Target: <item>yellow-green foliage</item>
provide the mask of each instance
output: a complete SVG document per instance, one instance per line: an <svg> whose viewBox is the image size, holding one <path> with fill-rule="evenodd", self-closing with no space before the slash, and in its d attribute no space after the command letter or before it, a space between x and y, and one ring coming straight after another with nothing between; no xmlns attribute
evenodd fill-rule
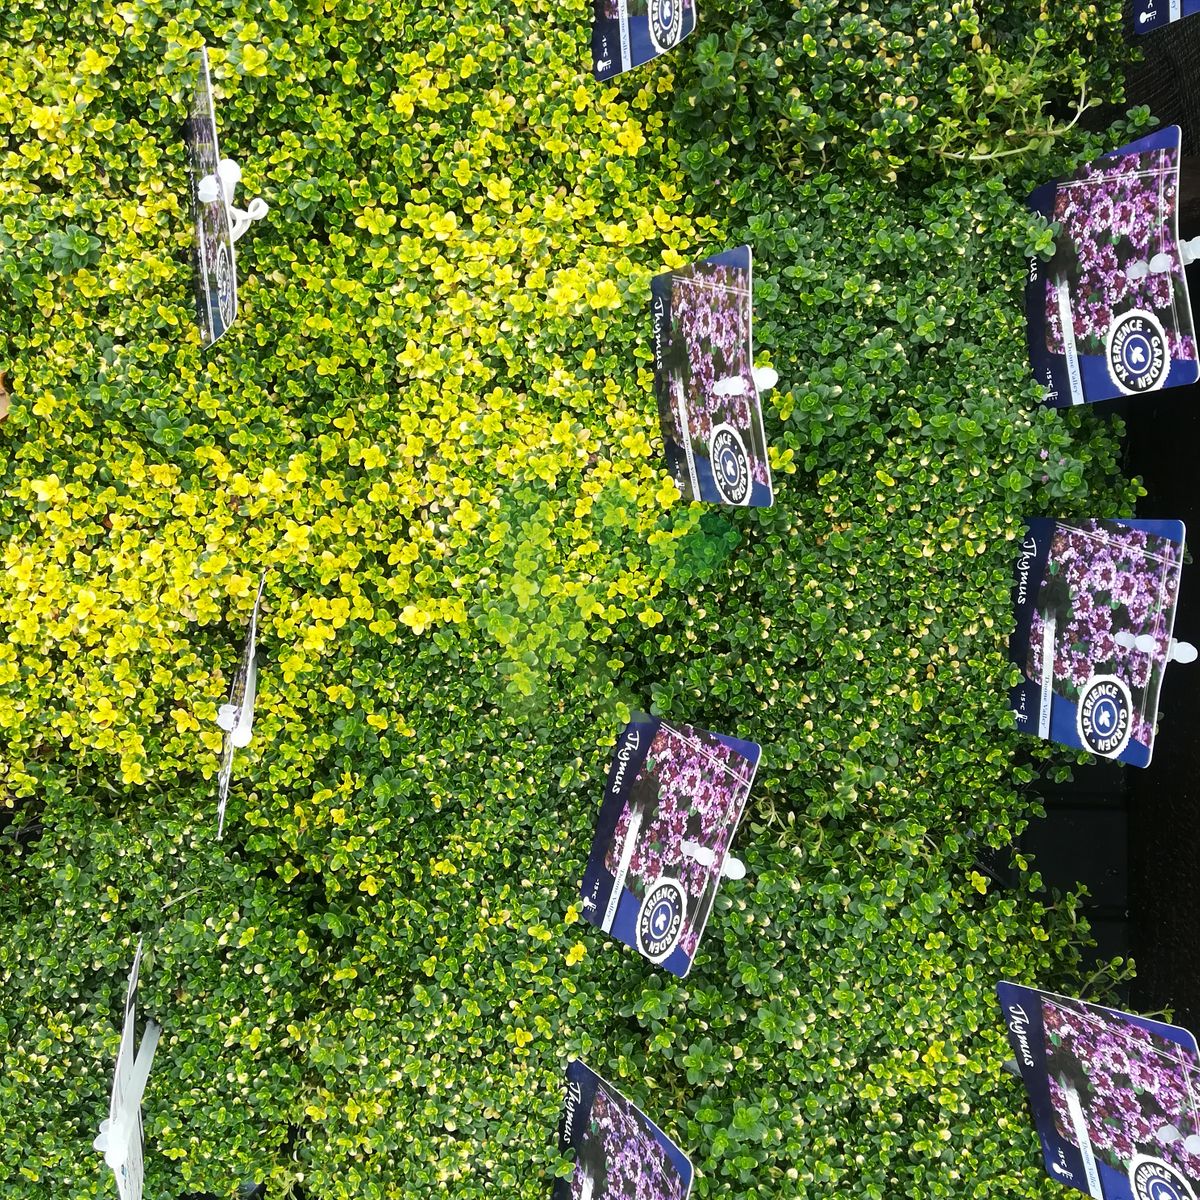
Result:
<svg viewBox="0 0 1200 1200"><path fill-rule="evenodd" d="M218 743L211 723L224 665L195 656L196 630L228 618L239 625L259 566L272 568L270 627L285 685L323 679L329 647L349 620L393 641L444 629L481 628L508 649L509 688L528 695L540 668L575 665L623 619L652 616L674 539L692 523L656 470L646 403L648 372L628 368L627 347L638 344L647 275L714 245L714 222L692 216L656 100L672 77L657 71L626 98L579 77L576 28L529 11L506 23L481 9L466 22L430 17L405 31L402 7L360 24L349 11L298 24L281 6L210 28L222 149L244 162L246 191L268 197L274 212L241 243L241 320L223 344L203 355L192 332L187 193L179 131L188 63L203 36L181 17L164 23L151 6L100 5L90 38L56 43L30 18L31 47L8 46L3 68L19 88L8 100L6 267L25 306L10 347L15 410L6 437L25 442L8 466L6 511L29 514L6 538L2 606L17 618L0 679L25 682L2 702L0 721L17 762L48 740L117 756L127 784L177 770ZM86 229L87 252L55 257L54 237ZM7 785L18 796L30 786L18 769Z"/></svg>

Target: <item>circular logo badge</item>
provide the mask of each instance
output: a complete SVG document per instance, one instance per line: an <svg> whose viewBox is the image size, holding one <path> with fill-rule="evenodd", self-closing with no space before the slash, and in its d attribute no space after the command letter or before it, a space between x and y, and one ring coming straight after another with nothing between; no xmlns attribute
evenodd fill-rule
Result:
<svg viewBox="0 0 1200 1200"><path fill-rule="evenodd" d="M667 51L677 43L682 35L683 19L683 0L649 0L649 30L651 39L656 49L660 53Z"/></svg>
<svg viewBox="0 0 1200 1200"><path fill-rule="evenodd" d="M1077 710L1077 731L1081 744L1097 755L1114 758L1124 750L1130 739L1132 728L1132 698L1128 686L1119 678L1108 674L1090 678L1081 690Z"/></svg>
<svg viewBox="0 0 1200 1200"><path fill-rule="evenodd" d="M1115 319L1109 329L1106 345L1106 359L1109 374L1119 389L1126 395L1141 394L1161 387L1166 379L1171 362L1166 335L1161 323L1152 313L1142 310L1133 310Z"/></svg>
<svg viewBox="0 0 1200 1200"><path fill-rule="evenodd" d="M719 424L712 429L709 445L709 456L715 484L721 496L728 504L745 505L750 501L752 486L749 457L742 440L737 431L727 424Z"/></svg>
<svg viewBox="0 0 1200 1200"><path fill-rule="evenodd" d="M235 318L235 284L233 267L228 247L222 243L218 248L215 267L219 308L223 325L228 328Z"/></svg>
<svg viewBox="0 0 1200 1200"><path fill-rule="evenodd" d="M680 940L686 908L686 896L681 885L674 879L663 877L656 881L647 891L641 905L637 922L637 941L639 951L652 962L659 963L669 956Z"/></svg>
<svg viewBox="0 0 1200 1200"><path fill-rule="evenodd" d="M1194 1192L1185 1178L1173 1167L1161 1160L1145 1156L1136 1156L1129 1166L1129 1181L1134 1200L1195 1200Z"/></svg>

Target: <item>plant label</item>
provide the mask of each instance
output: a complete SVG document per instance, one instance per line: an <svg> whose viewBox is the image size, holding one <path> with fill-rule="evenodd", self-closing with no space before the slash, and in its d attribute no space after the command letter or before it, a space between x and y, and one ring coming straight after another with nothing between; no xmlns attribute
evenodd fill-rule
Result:
<svg viewBox="0 0 1200 1200"><path fill-rule="evenodd" d="M237 281L233 231L229 205L222 180L207 48L202 46L199 53L198 78L184 134L189 170L191 210L194 227L194 280L198 323L204 347L212 346L233 323L237 315Z"/></svg>
<svg viewBox="0 0 1200 1200"><path fill-rule="evenodd" d="M1000 983L998 994L1008 1037L1029 1096L1047 1170L1052 1177L1099 1200L1196 1200L1200 1195L1200 1072L1196 1040L1188 1030L1089 1003L1009 983Z"/></svg>
<svg viewBox="0 0 1200 1200"><path fill-rule="evenodd" d="M696 22L695 0L594 0L592 43L593 71L597 80L606 80L654 59L670 50L694 30Z"/></svg>
<svg viewBox="0 0 1200 1200"><path fill-rule="evenodd" d="M1145 34L1200 12L1200 0L1133 0L1133 24L1136 32Z"/></svg>
<svg viewBox="0 0 1200 1200"><path fill-rule="evenodd" d="M666 454L666 465L685 499L737 506L771 506L773 495L759 391L776 380L775 372L753 368L752 329L752 254L746 245L652 279L651 311L656 394Z"/></svg>
<svg viewBox="0 0 1200 1200"><path fill-rule="evenodd" d="M1172 125L1079 169L1072 177L1041 187L1030 196L1029 207L1057 225L1054 256L1048 263L1031 258L1026 286L1026 309L1030 356L1035 377L1045 385L1045 402L1056 407L1090 403L1194 383L1200 375L1191 306L1184 268L1193 256L1193 246L1178 239L1180 128Z"/></svg>
<svg viewBox="0 0 1200 1200"><path fill-rule="evenodd" d="M592 923L680 978L688 974L723 875L740 878L741 863L727 855L750 790L761 752L757 744L698 730L686 725L675 729L657 718L631 722L621 735L612 761L581 893L584 916Z"/></svg>
<svg viewBox="0 0 1200 1200"><path fill-rule="evenodd" d="M1134 766L1147 767L1152 755L1159 694L1165 665L1175 657L1185 661L1191 649L1172 637L1180 583L1185 531L1181 522L1131 519L1063 521L1036 519L1029 521L1015 567L1014 600L1016 623L1009 654L1025 676L1010 695L1019 730Z"/></svg>
<svg viewBox="0 0 1200 1200"><path fill-rule="evenodd" d="M687 1200L693 1181L693 1168L685 1153L633 1104L579 1060L572 1060L567 1067L565 1104L559 1131L560 1152L575 1154L575 1168L571 1177L555 1181L552 1200Z"/></svg>
<svg viewBox="0 0 1200 1200"><path fill-rule="evenodd" d="M140 940L128 982L124 1021L111 1093L109 1117L101 1122L98 1136L94 1140L94 1148L104 1154L106 1163L113 1171L121 1200L141 1200L143 1189L143 1133L141 1117L141 1102L160 1035L160 1028L154 1021L147 1021L141 1045L134 1054L136 1026L136 994L142 947Z"/></svg>
<svg viewBox="0 0 1200 1200"><path fill-rule="evenodd" d="M217 724L225 733L218 779L218 840L222 838L235 749L247 746L251 739L257 687L257 659L256 643L259 612L266 576L263 571L258 587L242 657L231 687L228 701L218 709Z"/></svg>

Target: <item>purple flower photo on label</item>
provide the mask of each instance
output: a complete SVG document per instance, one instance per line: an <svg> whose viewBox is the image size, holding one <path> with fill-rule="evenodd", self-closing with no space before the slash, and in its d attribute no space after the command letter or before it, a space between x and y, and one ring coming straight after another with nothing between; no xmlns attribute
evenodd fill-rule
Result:
<svg viewBox="0 0 1200 1200"><path fill-rule="evenodd" d="M1080 1107L1093 1154L1123 1175L1139 1154L1162 1160L1193 1183L1200 1179L1200 1109L1200 1069L1194 1051L1142 1028L1121 1015L1073 1000L1043 998L1042 1005L1047 1075L1057 1134L1074 1145L1077 1137L1071 1111L1072 1100Z"/></svg>
<svg viewBox="0 0 1200 1200"><path fill-rule="evenodd" d="M1091 520L1057 526L1033 613L1025 671L1030 680L1041 680L1046 622L1053 618L1053 694L1078 704L1088 685L1098 677L1114 677L1127 687L1131 700L1131 736L1147 747L1151 743L1162 674L1168 660L1180 579L1180 546L1173 541L1110 521Z"/></svg>
<svg viewBox="0 0 1200 1200"><path fill-rule="evenodd" d="M577 1154L577 1165L570 1184L570 1200L684 1200L687 1188L650 1124L635 1107L621 1097L611 1096L602 1084L596 1090L589 1121Z"/></svg>
<svg viewBox="0 0 1200 1200"><path fill-rule="evenodd" d="M564 1105L559 1128L559 1149L575 1160L571 1174L557 1178L553 1188L553 1200L688 1200L695 1173L688 1156L643 1111L578 1059L567 1064Z"/></svg>
<svg viewBox="0 0 1200 1200"><path fill-rule="evenodd" d="M686 500L742 506L770 506L773 496L759 388L753 367L752 322L752 252L746 245L655 278L651 283L656 395L669 470Z"/></svg>
<svg viewBox="0 0 1200 1200"><path fill-rule="evenodd" d="M1124 392L1143 391L1162 384L1171 359L1196 360L1196 344L1176 228L1178 153L1170 147L1106 158L1081 168L1072 179L1059 182L1052 218L1060 226L1045 292L1046 344L1052 354L1068 353L1063 324L1069 317L1075 350L1082 355L1104 356L1110 354L1110 334L1124 314L1141 313L1148 329L1162 334L1167 355L1156 371L1144 359L1147 347L1138 341L1128 351L1132 382L1120 370L1120 358L1113 358L1118 374L1113 377ZM1059 293L1066 288L1067 304Z"/></svg>
<svg viewBox="0 0 1200 1200"><path fill-rule="evenodd" d="M672 342L684 350L676 359L676 379L682 387L689 435L695 453L706 456L714 428L722 425L748 430L756 418L753 407L756 396L751 373L750 348L750 291L745 272L731 268L710 266L702 263L676 275L672 309ZM758 483L769 483L764 447L749 456L751 475ZM733 377L745 384L740 394L718 387L718 382ZM674 410L673 437L682 445L685 433Z"/></svg>
<svg viewBox="0 0 1200 1200"><path fill-rule="evenodd" d="M664 725L657 732L621 815L603 865L615 876L635 813L641 813L641 823L623 885L641 899L665 875L677 881L686 897L686 915L678 944L693 958L720 879L721 868L752 782L754 765L712 735L685 725L678 730ZM691 846L706 848L712 856L688 853Z"/></svg>
<svg viewBox="0 0 1200 1200"><path fill-rule="evenodd" d="M200 47L196 85L184 130L184 138L188 159L190 203L194 228L194 285L197 315L202 341L206 347L214 344L234 321L237 314L236 258L227 201L220 190L213 199L202 196L203 181L217 182L220 162L207 48Z"/></svg>

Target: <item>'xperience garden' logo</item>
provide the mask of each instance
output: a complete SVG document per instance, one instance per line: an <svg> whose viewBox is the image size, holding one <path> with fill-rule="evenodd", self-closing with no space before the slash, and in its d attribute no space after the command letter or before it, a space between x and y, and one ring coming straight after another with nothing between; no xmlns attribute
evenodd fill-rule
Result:
<svg viewBox="0 0 1200 1200"><path fill-rule="evenodd" d="M726 503L733 505L746 505L750 501L752 489L750 460L741 437L733 427L727 424L720 424L713 428L709 443L710 460L714 481L719 493Z"/></svg>
<svg viewBox="0 0 1200 1200"><path fill-rule="evenodd" d="M1151 312L1134 310L1118 317L1109 328L1106 344L1106 358L1109 375L1123 393L1130 395L1140 394L1157 389L1165 383L1171 361L1166 333L1160 321Z"/></svg>
<svg viewBox="0 0 1200 1200"><path fill-rule="evenodd" d="M1145 1156L1137 1156L1131 1163L1129 1169L1129 1183L1134 1200L1196 1200L1194 1192L1185 1178L1174 1168L1162 1160Z"/></svg>
<svg viewBox="0 0 1200 1200"><path fill-rule="evenodd" d="M686 909L686 897L682 887L675 879L664 877L657 880L647 891L640 907L637 923L637 941L640 952L653 962L660 963L668 957L680 941Z"/></svg>
<svg viewBox="0 0 1200 1200"><path fill-rule="evenodd" d="M659 53L663 53L675 46L682 36L683 26L683 0L650 0L649 9L649 30L651 39Z"/></svg>
<svg viewBox="0 0 1200 1200"><path fill-rule="evenodd" d="M1104 757L1115 758L1123 751L1129 742L1132 730L1132 697L1129 689L1123 680L1111 675L1099 675L1091 677L1080 691L1077 710L1077 732L1081 744L1095 754Z"/></svg>

